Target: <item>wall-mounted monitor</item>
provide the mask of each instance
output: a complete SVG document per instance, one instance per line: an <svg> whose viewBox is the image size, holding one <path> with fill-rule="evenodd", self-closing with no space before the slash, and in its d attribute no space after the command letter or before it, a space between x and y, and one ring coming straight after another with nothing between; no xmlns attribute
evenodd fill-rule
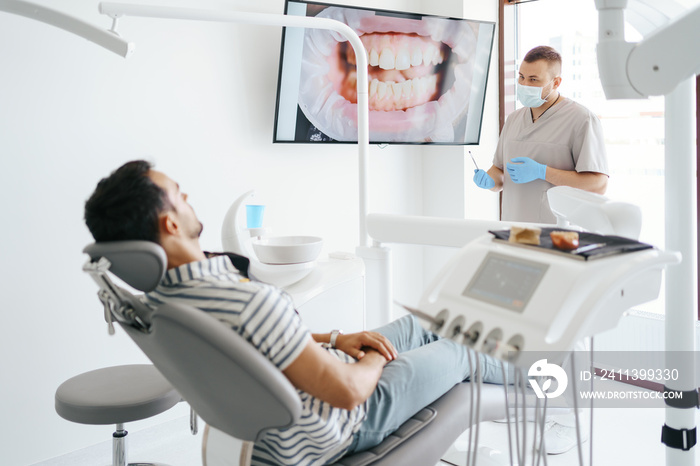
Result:
<svg viewBox="0 0 700 466"><path fill-rule="evenodd" d="M496 24L490 22L336 5L298 0L286 0L285 14L336 19L350 26L360 37L367 52L369 65L369 137L372 144L440 144L459 145L479 143L487 80ZM337 33L319 29L286 28L283 33L274 128L274 142L357 142L357 110L355 54L351 45Z"/></svg>
<svg viewBox="0 0 700 466"><path fill-rule="evenodd" d="M352 28L360 37L368 55L369 69L369 131L370 143L471 145L479 143L488 72L495 32L495 23L488 22L328 4L299 0L286 0L285 11L288 15L315 16L339 20ZM274 128L274 143L357 142L357 114L355 54L351 45L337 33L318 29L286 28L283 33Z"/></svg>

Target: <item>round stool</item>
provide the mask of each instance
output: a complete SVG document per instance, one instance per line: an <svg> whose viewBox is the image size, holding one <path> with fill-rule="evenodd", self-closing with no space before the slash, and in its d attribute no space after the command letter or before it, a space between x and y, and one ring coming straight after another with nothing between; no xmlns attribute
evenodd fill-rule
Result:
<svg viewBox="0 0 700 466"><path fill-rule="evenodd" d="M58 387L55 396L55 409L60 416L71 421L84 424L102 425L115 424L116 430L113 435L113 466L127 466L126 437L128 433L122 425L126 422L144 419L166 411L179 402L181 398L164 377L151 365L124 365L99 369L78 375L67 380ZM145 465L158 463L134 463L134 465Z"/></svg>

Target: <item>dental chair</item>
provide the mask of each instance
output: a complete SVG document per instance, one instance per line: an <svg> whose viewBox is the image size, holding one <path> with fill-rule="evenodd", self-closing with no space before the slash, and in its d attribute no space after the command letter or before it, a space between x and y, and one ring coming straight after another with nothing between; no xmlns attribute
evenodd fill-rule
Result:
<svg viewBox="0 0 700 466"><path fill-rule="evenodd" d="M108 324L114 319L152 361L155 366L208 425L245 442L255 442L269 429L290 426L300 421L301 403L297 391L280 371L237 333L211 316L190 306L175 304L164 304L153 308L144 304L134 295L111 280L112 273L134 289L144 292L153 290L164 276L167 263L165 253L159 245L144 241L93 243L83 250L91 257L83 268L100 286L99 296L105 305ZM472 391L469 383L462 383L416 414L379 445L371 449L341 458L335 465L356 466L434 465L462 433L472 425L483 420L502 418L506 413L502 387L485 384L480 393L478 418L470 413ZM242 451L240 465L249 464L253 444L247 443Z"/></svg>

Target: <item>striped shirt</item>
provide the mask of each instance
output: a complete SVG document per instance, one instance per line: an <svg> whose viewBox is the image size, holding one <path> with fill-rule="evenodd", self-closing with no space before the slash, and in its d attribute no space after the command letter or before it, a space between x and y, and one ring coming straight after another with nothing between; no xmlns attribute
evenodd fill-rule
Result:
<svg viewBox="0 0 700 466"><path fill-rule="evenodd" d="M212 315L229 326L248 341L280 370L284 370L300 355L311 336L310 331L305 327L295 310L290 296L272 285L244 280L226 256L218 256L202 261L190 263L168 270L160 285L145 297L154 303L176 302L193 306ZM332 462L340 458L350 445L354 434L360 427L366 413L366 403L350 411L335 407L302 391L297 389L302 405L302 414L297 424L289 428L269 430L255 446L252 465L318 465ZM338 350L328 349L331 353L347 364L355 362L353 358Z"/></svg>

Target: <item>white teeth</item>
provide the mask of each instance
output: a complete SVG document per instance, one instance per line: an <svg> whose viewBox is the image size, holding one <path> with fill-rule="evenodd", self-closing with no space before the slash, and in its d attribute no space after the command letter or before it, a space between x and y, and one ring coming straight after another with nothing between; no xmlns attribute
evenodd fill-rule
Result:
<svg viewBox="0 0 700 466"><path fill-rule="evenodd" d="M379 83L380 82L376 79L372 79L369 86L369 95L376 95Z"/></svg>
<svg viewBox="0 0 700 466"><path fill-rule="evenodd" d="M425 93L427 88L427 80L425 79L417 79L415 80L414 81L414 91L417 95L421 95Z"/></svg>
<svg viewBox="0 0 700 466"><path fill-rule="evenodd" d="M394 98L396 99L401 97L403 87L401 83L391 83L391 89L393 93Z"/></svg>
<svg viewBox="0 0 700 466"><path fill-rule="evenodd" d="M368 51L368 61L370 66L377 66L385 70L392 70L394 69L402 71L408 69L412 66L421 66L419 65L432 66L443 63L444 58L438 47L430 46L423 50L417 46L411 53L408 49L402 49L395 55L393 50L389 48L383 48L380 54L374 47Z"/></svg>
<svg viewBox="0 0 700 466"><path fill-rule="evenodd" d="M378 80L377 89L377 98L380 99L384 98L387 92L387 87L388 87L386 83L379 81Z"/></svg>
<svg viewBox="0 0 700 466"><path fill-rule="evenodd" d="M370 82L369 89L369 94L370 98L376 101L385 100L399 102L403 100L409 101L414 98L419 98L430 91L434 91L437 83L437 77L434 75L422 78L417 78L399 83L392 81L385 82L374 79Z"/></svg>
<svg viewBox="0 0 700 466"><path fill-rule="evenodd" d="M436 49L431 47L429 48L423 52L423 64L427 66L431 65L432 62L436 51Z"/></svg>
<svg viewBox="0 0 700 466"><path fill-rule="evenodd" d="M390 70L395 68L395 57L393 52L390 49L386 48L382 50L379 59L378 66L382 69L386 70Z"/></svg>
<svg viewBox="0 0 700 466"><path fill-rule="evenodd" d="M401 49L396 56L396 60L395 67L396 70L405 70L409 68L411 64L411 58L407 49Z"/></svg>
<svg viewBox="0 0 700 466"><path fill-rule="evenodd" d="M403 83L403 98L407 99L411 97L413 92L413 80L410 80Z"/></svg>
<svg viewBox="0 0 700 466"><path fill-rule="evenodd" d="M441 53L439 49L436 49L436 52L434 58L434 64L437 65L442 63L444 58L442 53Z"/></svg>
<svg viewBox="0 0 700 466"><path fill-rule="evenodd" d="M422 64L423 58L422 59L423 54L420 48L415 48L411 56L411 65L414 66L418 66Z"/></svg>
<svg viewBox="0 0 700 466"><path fill-rule="evenodd" d="M376 49L371 49L369 53L369 65L374 66L378 66L379 64L379 55Z"/></svg>

